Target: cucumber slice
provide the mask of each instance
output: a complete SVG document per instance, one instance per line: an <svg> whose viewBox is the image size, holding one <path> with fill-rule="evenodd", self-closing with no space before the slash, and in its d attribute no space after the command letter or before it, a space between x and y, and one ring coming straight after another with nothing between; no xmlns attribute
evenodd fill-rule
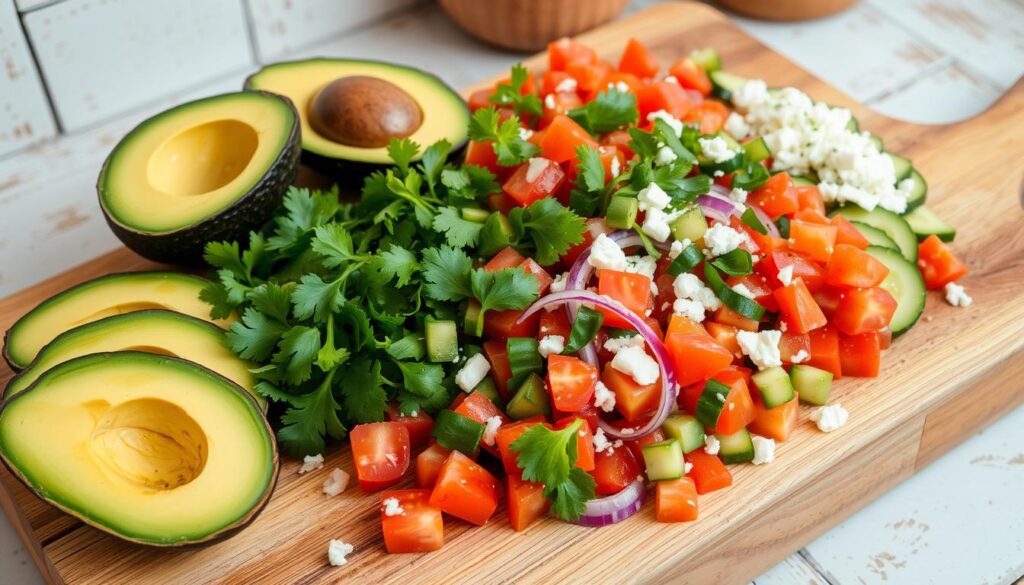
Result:
<svg viewBox="0 0 1024 585"><path fill-rule="evenodd" d="M439 412L435 418L435 422L432 434L439 444L448 449L460 451L470 457L475 457L485 429L484 425L459 413L447 409Z"/></svg>
<svg viewBox="0 0 1024 585"><path fill-rule="evenodd" d="M709 77L712 83L712 92L715 96L724 101L729 102L733 92L746 83L747 79L742 77L719 70L709 72Z"/></svg>
<svg viewBox="0 0 1024 585"><path fill-rule="evenodd" d="M894 166L896 181L897 185L900 181L909 177L913 169L911 162L907 159L899 155L894 154L890 152L884 152L892 161Z"/></svg>
<svg viewBox="0 0 1024 585"><path fill-rule="evenodd" d="M793 176L792 179L792 184L795 186L814 186L818 184L809 177L805 176Z"/></svg>
<svg viewBox="0 0 1024 585"><path fill-rule="evenodd" d="M494 405L503 410L505 407L505 402L502 397L495 381L492 376L486 376L473 390L474 393L479 393L487 397Z"/></svg>
<svg viewBox="0 0 1024 585"><path fill-rule="evenodd" d="M876 135L870 135L870 139L876 146L879 151L884 151L884 143L882 138Z"/></svg>
<svg viewBox="0 0 1024 585"><path fill-rule="evenodd" d="M424 332L427 357L432 362L451 362L458 358L458 333L455 321L445 320L429 320L424 323Z"/></svg>
<svg viewBox="0 0 1024 585"><path fill-rule="evenodd" d="M721 70L721 60L719 54L713 48L705 47L706 48L696 49L689 54L689 58L696 64L707 72L715 72Z"/></svg>
<svg viewBox="0 0 1024 585"><path fill-rule="evenodd" d="M698 206L693 206L673 221L671 228L673 236L676 240L681 241L688 238L691 242L696 242L700 240L708 229L707 223L702 212Z"/></svg>
<svg viewBox="0 0 1024 585"><path fill-rule="evenodd" d="M682 447L684 453L688 453L704 446L705 442L705 435L704 428L694 416L677 413L668 417L662 425L662 429L668 437L673 438L679 441Z"/></svg>
<svg viewBox="0 0 1024 585"><path fill-rule="evenodd" d="M479 252L481 256L488 257L492 256L511 244L515 234L514 228L504 214L500 212L494 212L484 221L484 225L480 233L480 243Z"/></svg>
<svg viewBox="0 0 1024 585"><path fill-rule="evenodd" d="M461 209L461 214L463 219L477 223L482 223L486 221L492 212L486 210L477 208L466 207Z"/></svg>
<svg viewBox="0 0 1024 585"><path fill-rule="evenodd" d="M685 473L685 462L681 445L678 440L672 438L663 441L642 447L642 453L646 468L648 480L655 481L678 479Z"/></svg>
<svg viewBox="0 0 1024 585"><path fill-rule="evenodd" d="M910 176L908 178L915 183L907 199L907 213L923 205L926 200L928 187L922 175L916 169L912 169Z"/></svg>
<svg viewBox="0 0 1024 585"><path fill-rule="evenodd" d="M917 238L912 230L903 217L887 210L877 207L871 211L867 211L857 205L848 205L838 208L829 214L830 216L838 214L844 216L849 220L865 223L883 231L895 242L900 251L907 260L915 264L918 257Z"/></svg>
<svg viewBox="0 0 1024 585"><path fill-rule="evenodd" d="M511 418L519 420L540 414L546 416L551 414L550 404L543 379L535 373L531 373L519 387L515 394L508 403L506 411Z"/></svg>
<svg viewBox="0 0 1024 585"><path fill-rule="evenodd" d="M920 272L915 264L893 250L876 246L870 246L865 250L872 256L885 264L890 270L889 274L880 286L889 291L897 302L897 308L889 326L894 337L899 335L910 329L917 321L924 309L926 296L926 288Z"/></svg>
<svg viewBox="0 0 1024 585"><path fill-rule="evenodd" d="M606 214L606 223L611 227L619 229L633 229L639 209L638 207L639 203L635 197L617 196L613 196L608 206Z"/></svg>
<svg viewBox="0 0 1024 585"><path fill-rule="evenodd" d="M754 457L754 449L751 434L744 428L730 435L723 435L715 434L720 443L719 455L724 463L736 463L752 461Z"/></svg>
<svg viewBox="0 0 1024 585"><path fill-rule="evenodd" d="M859 121L855 118L852 114L846 126L847 131L855 133L859 133L860 131Z"/></svg>
<svg viewBox="0 0 1024 585"><path fill-rule="evenodd" d="M792 384L801 401L816 405L823 405L827 403L831 388L833 377L831 372L807 365L796 364L791 367L790 376Z"/></svg>
<svg viewBox="0 0 1024 585"><path fill-rule="evenodd" d="M954 240L956 234L956 230L945 222L928 208L921 206L903 216L917 237L920 242L925 239L930 235L937 235L943 242L950 242Z"/></svg>
<svg viewBox="0 0 1024 585"><path fill-rule="evenodd" d="M771 157L771 153L762 137L759 137L743 144L743 148L746 154L748 160L756 163Z"/></svg>
<svg viewBox="0 0 1024 585"><path fill-rule="evenodd" d="M481 305L475 300L471 299L468 304L465 313L463 331L468 335L481 337L483 332L483 321L484 317Z"/></svg>
<svg viewBox="0 0 1024 585"><path fill-rule="evenodd" d="M868 224L858 221L850 221L865 238L869 241L870 245L875 245L892 249L898 252L900 247L883 231Z"/></svg>
<svg viewBox="0 0 1024 585"><path fill-rule="evenodd" d="M752 376L752 380L760 393L766 408L773 408L791 401L795 394L790 378L786 371L780 367L771 367L760 371Z"/></svg>

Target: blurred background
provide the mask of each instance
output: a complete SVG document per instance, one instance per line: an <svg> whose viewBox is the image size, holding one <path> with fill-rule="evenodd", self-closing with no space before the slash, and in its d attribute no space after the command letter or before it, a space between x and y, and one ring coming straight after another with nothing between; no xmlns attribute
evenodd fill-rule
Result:
<svg viewBox="0 0 1024 585"><path fill-rule="evenodd" d="M177 102L239 89L244 77L262 64L316 55L358 57L394 61L430 70L458 89L498 73L557 35L574 33L658 3L652 0L264 0L0 0L0 298L119 246L98 214L93 186L101 162L115 142L140 120ZM1024 4L1019 0L722 0L721 7L748 33L857 100L885 115L918 123L945 124L977 115L1017 82L1024 70ZM1019 409L762 576L756 584L1013 583L1024 576L1024 462L1019 429L1024 428L1024 409ZM0 516L0 585L41 582L39 576L5 517ZM759 20L766 15L782 21Z"/></svg>

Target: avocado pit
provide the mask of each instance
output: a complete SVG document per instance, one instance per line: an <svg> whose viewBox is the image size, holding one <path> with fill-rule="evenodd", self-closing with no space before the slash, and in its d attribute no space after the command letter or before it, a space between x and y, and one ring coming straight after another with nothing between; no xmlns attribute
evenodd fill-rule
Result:
<svg viewBox="0 0 1024 585"><path fill-rule="evenodd" d="M392 138L405 138L416 132L423 123L423 113L417 101L402 88L386 80L369 76L355 75L338 78L321 89L310 102L308 111L310 125L319 135L341 144L363 148L378 148L386 146Z"/></svg>

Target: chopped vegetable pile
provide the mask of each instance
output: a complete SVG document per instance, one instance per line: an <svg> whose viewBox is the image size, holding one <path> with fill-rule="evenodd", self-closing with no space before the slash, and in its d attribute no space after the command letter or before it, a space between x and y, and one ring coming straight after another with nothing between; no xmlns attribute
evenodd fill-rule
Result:
<svg viewBox="0 0 1024 585"><path fill-rule="evenodd" d="M469 98L473 113L463 163L450 160L449 145L391 141L392 169L369 176L357 203L339 203L338 193L291 189L273 225L247 242L209 244L205 259L218 270L219 281L203 292L216 317L241 312L227 338L239 356L259 363L257 390L282 409L277 439L292 456L320 454L328 439L350 438L359 485L366 491L388 490L414 469L416 488L381 492L385 545L390 552L432 551L443 546L443 514L484 525L504 498L511 526L520 531L545 514L594 527L620 521L641 509L652 481L659 522L696 520L698 496L731 485L730 463L769 464L798 425L800 402L818 407L809 416L824 433L841 428L850 415L828 399L835 379L879 376L882 351L918 321L927 289L944 289L949 303L966 307L971 299L955 281L968 271L946 246L956 232L924 206L927 185L909 161L886 151L846 110L815 102L795 88L775 89L722 72L714 50L696 51L663 72L642 43L631 39L616 67L588 48L564 38L549 45L549 69L540 75L515 66L507 80Z"/></svg>

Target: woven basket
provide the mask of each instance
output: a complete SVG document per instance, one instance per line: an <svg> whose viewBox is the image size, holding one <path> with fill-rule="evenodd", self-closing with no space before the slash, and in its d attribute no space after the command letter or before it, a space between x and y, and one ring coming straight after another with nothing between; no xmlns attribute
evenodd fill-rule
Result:
<svg viewBox="0 0 1024 585"><path fill-rule="evenodd" d="M850 8L858 0L718 0L719 4L742 14L763 20L786 21L805 20L825 17Z"/></svg>

